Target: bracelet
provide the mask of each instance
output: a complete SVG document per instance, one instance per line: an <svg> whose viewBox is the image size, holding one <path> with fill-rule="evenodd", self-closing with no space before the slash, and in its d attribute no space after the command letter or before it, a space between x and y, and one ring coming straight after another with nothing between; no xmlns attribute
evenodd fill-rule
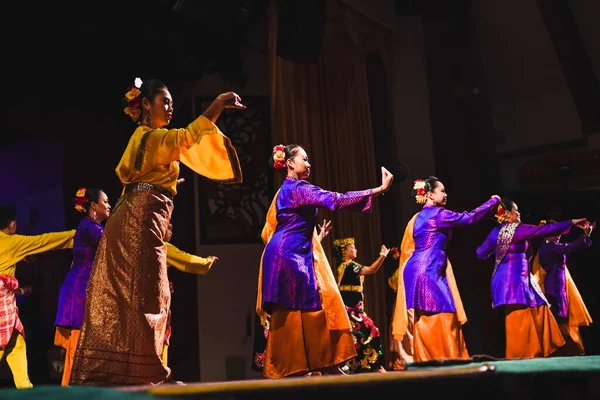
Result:
<svg viewBox="0 0 600 400"><path fill-rule="evenodd" d="M385 189L384 191L382 184L380 187L382 196L385 195Z"/></svg>
<svg viewBox="0 0 600 400"><path fill-rule="evenodd" d="M379 255L384 257L384 258L388 256L382 252L380 252Z"/></svg>

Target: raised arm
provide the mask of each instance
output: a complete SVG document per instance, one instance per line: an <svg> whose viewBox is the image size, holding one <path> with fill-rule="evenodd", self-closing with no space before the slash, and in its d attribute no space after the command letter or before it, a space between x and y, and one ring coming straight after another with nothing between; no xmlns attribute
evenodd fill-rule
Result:
<svg viewBox="0 0 600 400"><path fill-rule="evenodd" d="M293 199L295 206L299 207L306 206L312 206L329 209L333 211L342 210L365 212L370 212L372 207L372 189L360 191L352 191L344 193L333 192L324 190L305 181L299 181L293 193Z"/></svg>
<svg viewBox="0 0 600 400"><path fill-rule="evenodd" d="M467 225L479 222L487 215L492 208L498 204L500 200L498 196L494 196L478 207L470 211L460 212L454 212L446 209L440 210L439 217L440 226L443 227L448 228Z"/></svg>
<svg viewBox="0 0 600 400"><path fill-rule="evenodd" d="M164 242L167 248L167 264L172 266L184 272L189 273L202 275L206 275L214 263L215 258L211 257L204 258L185 252L168 242Z"/></svg>
<svg viewBox="0 0 600 400"><path fill-rule="evenodd" d="M529 240L540 237L550 237L559 235L567 231L569 231L572 224L572 220L567 220L559 222L543 225L539 225L521 224L516 228L513 240L515 242L525 240Z"/></svg>
<svg viewBox="0 0 600 400"><path fill-rule="evenodd" d="M592 243L592 241L590 237L586 235L582 235L570 243L548 243L546 248L549 252L557 254L561 254L565 255L590 247Z"/></svg>
<svg viewBox="0 0 600 400"><path fill-rule="evenodd" d="M367 267L363 267L361 271L360 270L360 275L368 275L376 273L383 263L387 256L390 250L384 245L382 245L380 251L379 256L371 265Z"/></svg>
<svg viewBox="0 0 600 400"><path fill-rule="evenodd" d="M48 233L37 235L10 235L8 244L11 254L11 259L21 260L25 257L35 254L41 253L46 251L72 248L75 229L67 231Z"/></svg>

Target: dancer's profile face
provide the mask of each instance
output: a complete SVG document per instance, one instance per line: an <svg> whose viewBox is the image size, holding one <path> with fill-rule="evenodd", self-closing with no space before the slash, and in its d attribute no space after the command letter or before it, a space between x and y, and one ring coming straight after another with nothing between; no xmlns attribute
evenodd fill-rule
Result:
<svg viewBox="0 0 600 400"><path fill-rule="evenodd" d="M428 197L435 206L445 206L447 202L447 194L445 190L445 187L442 182L438 181L434 189L428 192Z"/></svg>
<svg viewBox="0 0 600 400"><path fill-rule="evenodd" d="M167 88L163 88L155 95L153 103L147 103L149 106L147 110L153 123L153 127L161 127L165 126L169 124L172 118L173 110L173 101L170 93Z"/></svg>
<svg viewBox="0 0 600 400"><path fill-rule="evenodd" d="M347 245L344 250L344 255L346 259L352 260L356 259L357 255L357 250L354 244L349 244L351 245Z"/></svg>
<svg viewBox="0 0 600 400"><path fill-rule="evenodd" d="M105 220L109 217L111 208L107 194L102 191L100 191L97 202L92 202L92 207L96 214L96 221L101 222Z"/></svg>
<svg viewBox="0 0 600 400"><path fill-rule="evenodd" d="M518 207L516 203L514 203L514 205L513 209L508 212L509 218L508 222L512 223L521 222L520 213L518 210Z"/></svg>
<svg viewBox="0 0 600 400"><path fill-rule="evenodd" d="M307 179L310 174L311 166L308 160L307 154L303 148L299 147L297 153L291 158L287 160L288 168L296 174L298 179Z"/></svg>

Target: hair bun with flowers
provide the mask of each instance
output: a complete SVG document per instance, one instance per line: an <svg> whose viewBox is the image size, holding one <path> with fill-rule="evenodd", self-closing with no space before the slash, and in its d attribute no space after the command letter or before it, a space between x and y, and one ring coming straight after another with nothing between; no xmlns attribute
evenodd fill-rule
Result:
<svg viewBox="0 0 600 400"><path fill-rule="evenodd" d="M505 204L500 203L497 208L494 216L498 222L500 224L508 221L509 220L509 216L504 205Z"/></svg>
<svg viewBox="0 0 600 400"><path fill-rule="evenodd" d="M277 145L273 148L273 168L277 171L281 171L285 169L286 169L286 165L285 148L286 147L281 144Z"/></svg>
<svg viewBox="0 0 600 400"><path fill-rule="evenodd" d="M80 188L76 193L74 201L75 202L75 206L74 207L77 211L82 212L86 212L86 208L85 207L89 202L89 201L86 196L87 192L87 188Z"/></svg>
<svg viewBox="0 0 600 400"><path fill-rule="evenodd" d="M134 122L138 122L141 114L141 99L140 97L141 93L140 89L142 85L142 81L139 77L134 79L134 85L129 87L125 95L125 99L126 105L124 109L124 113L130 116Z"/></svg>
<svg viewBox="0 0 600 400"><path fill-rule="evenodd" d="M424 204L426 201L426 184L424 180L419 179L414 181L413 189L415 192L415 199L418 204Z"/></svg>

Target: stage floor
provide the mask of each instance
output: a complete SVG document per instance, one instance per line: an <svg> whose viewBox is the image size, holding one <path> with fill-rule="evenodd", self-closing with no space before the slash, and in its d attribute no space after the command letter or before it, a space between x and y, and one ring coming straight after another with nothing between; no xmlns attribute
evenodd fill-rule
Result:
<svg viewBox="0 0 600 400"><path fill-rule="evenodd" d="M207 399L304 399L317 398L369 399L383 396L388 397L391 390L395 397L409 396L430 397L442 395L446 398L483 398L487 400L498 399L600 399L600 356L587 356L521 360L478 361L465 363L465 361L411 365L406 371L371 374L303 377L272 380L265 379L222 382L177 384L112 388L40 386L30 390L0 389L0 399L58 398L63 399L77 398L96 399L116 399L198 398Z"/></svg>

